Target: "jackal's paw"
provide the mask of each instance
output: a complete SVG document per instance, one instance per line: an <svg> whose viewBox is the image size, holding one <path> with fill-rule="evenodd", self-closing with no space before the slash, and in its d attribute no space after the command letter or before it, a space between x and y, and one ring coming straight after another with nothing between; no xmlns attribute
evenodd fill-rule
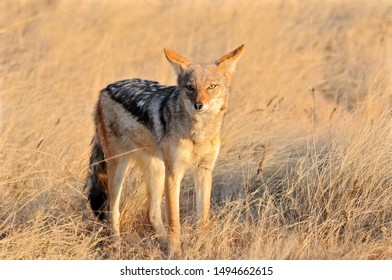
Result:
<svg viewBox="0 0 392 280"><path fill-rule="evenodd" d="M173 235L170 239L168 254L168 259L181 259L181 245L180 238L178 237L173 237Z"/></svg>
<svg viewBox="0 0 392 280"><path fill-rule="evenodd" d="M210 221L209 219L206 219L198 221L197 226L198 229L204 230L209 229L210 225Z"/></svg>
<svg viewBox="0 0 392 280"><path fill-rule="evenodd" d="M166 233L161 233L163 234L158 234L154 236L154 241L155 239L158 243L159 247L164 253L168 252L170 246L169 245L168 237Z"/></svg>

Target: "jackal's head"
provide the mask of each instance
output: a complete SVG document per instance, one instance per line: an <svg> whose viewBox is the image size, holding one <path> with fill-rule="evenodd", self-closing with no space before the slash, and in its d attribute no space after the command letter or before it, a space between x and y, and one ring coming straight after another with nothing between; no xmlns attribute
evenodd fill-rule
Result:
<svg viewBox="0 0 392 280"><path fill-rule="evenodd" d="M178 75L178 85L180 92L180 97L189 113L193 114L207 112L218 112L227 107L229 88L231 81L231 76L235 69L235 66L244 49L244 45L241 46L212 63L204 64L200 64L194 63L174 52L166 48L164 49L166 57L173 65Z"/></svg>

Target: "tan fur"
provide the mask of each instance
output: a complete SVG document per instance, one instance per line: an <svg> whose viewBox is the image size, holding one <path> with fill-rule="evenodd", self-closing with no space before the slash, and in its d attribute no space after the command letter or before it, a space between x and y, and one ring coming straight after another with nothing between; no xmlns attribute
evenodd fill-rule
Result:
<svg viewBox="0 0 392 280"><path fill-rule="evenodd" d="M173 65L178 75L178 82L179 98L168 105L171 110L177 110L172 115L167 132L159 142L153 132L128 113L120 103L113 100L109 95L107 89L102 91L98 102L95 116L96 134L102 147L104 157L107 161L107 189L109 204L109 216L114 233L120 236L119 219L119 206L122 184L131 159L142 169L148 189L149 197L149 216L151 224L163 243L167 234L161 218L161 206L162 196L165 191L167 203L167 212L170 231L170 247L173 252L179 251L180 239L180 219L179 206L180 184L185 172L191 168L194 172L194 178L197 207L197 215L201 225L207 224L210 216L210 202L212 182L212 171L219 152L221 139L220 135L222 121L228 104L229 94L228 88L235 65L243 50L243 46L210 64L194 64L187 59L165 48L166 57ZM203 107L196 111L196 102L202 103ZM194 92L186 92L186 86L194 88Z"/></svg>

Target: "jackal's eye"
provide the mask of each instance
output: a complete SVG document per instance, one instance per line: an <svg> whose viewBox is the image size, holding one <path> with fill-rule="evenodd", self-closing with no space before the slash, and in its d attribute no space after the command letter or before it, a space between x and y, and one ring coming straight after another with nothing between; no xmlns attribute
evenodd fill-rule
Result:
<svg viewBox="0 0 392 280"><path fill-rule="evenodd" d="M208 89L215 89L217 85L215 84L210 84L208 87Z"/></svg>
<svg viewBox="0 0 392 280"><path fill-rule="evenodd" d="M191 85L186 85L185 87L188 91L193 92L194 90L193 86Z"/></svg>

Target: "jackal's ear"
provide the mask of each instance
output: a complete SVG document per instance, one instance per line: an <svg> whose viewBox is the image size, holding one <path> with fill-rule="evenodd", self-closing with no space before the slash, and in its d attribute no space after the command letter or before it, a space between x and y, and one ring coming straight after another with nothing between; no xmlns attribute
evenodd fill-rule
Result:
<svg viewBox="0 0 392 280"><path fill-rule="evenodd" d="M215 63L222 72L229 78L234 71L235 71L235 67L244 50L244 44L239 47L233 51L225 55L216 61Z"/></svg>
<svg viewBox="0 0 392 280"><path fill-rule="evenodd" d="M166 57L171 64L173 65L177 73L178 74L179 74L185 71L191 63L191 61L172 51L167 48L164 48L164 50Z"/></svg>

